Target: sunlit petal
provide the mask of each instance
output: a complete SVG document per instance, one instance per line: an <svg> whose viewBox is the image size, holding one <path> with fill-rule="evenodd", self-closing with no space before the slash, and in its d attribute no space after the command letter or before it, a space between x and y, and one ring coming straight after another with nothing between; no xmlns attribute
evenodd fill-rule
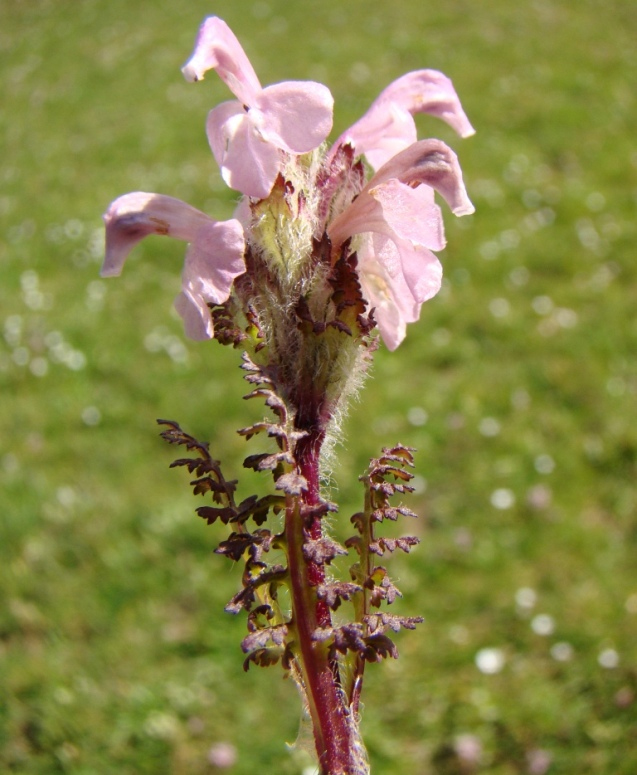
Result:
<svg viewBox="0 0 637 775"><path fill-rule="evenodd" d="M202 80L207 71L214 69L242 104L250 105L255 97L261 91L261 85L249 60L237 38L225 22L217 17L207 17L200 28L193 53L182 69L185 78L189 81Z"/></svg>
<svg viewBox="0 0 637 775"><path fill-rule="evenodd" d="M319 146L331 131L333 118L333 98L328 88L319 83L290 81L267 86L259 95L254 106L260 110L263 117L260 126L260 130L264 138L279 148L291 153L305 153Z"/></svg>
<svg viewBox="0 0 637 775"><path fill-rule="evenodd" d="M100 273L105 277L120 275L127 256L135 245L150 234L163 235L186 241L192 241L200 228L212 222L210 218L202 212L182 201L169 196L143 192L133 192L117 198L109 207L103 217L106 228L106 242L105 259Z"/></svg>

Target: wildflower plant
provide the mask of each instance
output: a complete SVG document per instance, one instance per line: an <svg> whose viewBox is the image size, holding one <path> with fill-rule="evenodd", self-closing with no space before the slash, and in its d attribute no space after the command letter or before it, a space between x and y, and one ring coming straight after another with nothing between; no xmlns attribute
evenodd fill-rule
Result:
<svg viewBox="0 0 637 775"><path fill-rule="evenodd" d="M238 431L242 437L263 439L261 450L246 457L244 467L272 475L272 493L237 500L237 480L229 479L207 445L186 433L175 421L159 420L164 438L185 451L172 465L188 470L194 493L208 499L196 512L210 524L221 521L230 531L215 552L244 565L241 587L225 607L229 613L247 613L244 668L279 664L298 684L311 724L321 774L358 775L370 771L359 729L360 698L365 664L398 656L390 633L413 628L422 618L393 615L385 609L401 594L378 559L397 550L408 552L419 540L412 536L390 538L377 534L384 521L416 516L400 499L411 490L413 450L400 444L383 449L360 478L364 491L363 509L351 517L352 535L341 545L328 535L325 516L338 510L324 495L324 454L334 441L349 399L360 387L381 339L391 351L405 338L407 324L418 320L422 304L439 292L443 269L434 253L446 245L437 191L457 216L473 213L455 153L439 139L418 140L413 115L422 111L443 119L463 137L474 133L449 79L432 69L409 73L388 86L360 119L328 148L325 141L332 128L333 99L326 86L312 82L285 82L262 87L237 38L221 19L209 16L200 28L193 54L182 70L188 81L199 81L213 69L237 97L210 110L206 126L209 143L227 185L242 195L233 219L218 222L186 203L162 194L134 192L116 199L105 212L106 252L102 275L118 275L134 244L153 233L187 241L181 291L175 303L189 337L243 349L241 367L250 389L246 398L265 402L267 417ZM334 578L332 561L349 555L349 579ZM268 561L272 549L284 562Z"/></svg>

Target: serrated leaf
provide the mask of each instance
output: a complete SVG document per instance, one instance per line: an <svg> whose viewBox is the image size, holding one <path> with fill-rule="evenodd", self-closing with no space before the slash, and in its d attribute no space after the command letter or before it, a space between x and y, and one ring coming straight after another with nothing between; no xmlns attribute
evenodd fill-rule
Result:
<svg viewBox="0 0 637 775"><path fill-rule="evenodd" d="M290 495L297 496L308 489L308 484L306 479L302 475L292 472L282 475L276 480L275 489L283 491Z"/></svg>
<svg viewBox="0 0 637 775"><path fill-rule="evenodd" d="M402 628L411 630L415 629L416 625L424 621L424 617L405 617L384 612L365 615L362 620L369 626L370 633L383 632L388 629L397 632Z"/></svg>
<svg viewBox="0 0 637 775"><path fill-rule="evenodd" d="M385 551L393 552L397 549L400 549L408 554L412 546L417 545L421 540L414 536L405 536L396 539L388 538L381 538L369 544L369 549L371 552L381 556L385 553Z"/></svg>
<svg viewBox="0 0 637 775"><path fill-rule="evenodd" d="M249 669L250 663L253 663L258 666L262 667L266 667L274 665L283 657L285 650L280 647L272 647L258 649L247 656L243 663L243 668L246 673Z"/></svg>
<svg viewBox="0 0 637 775"><path fill-rule="evenodd" d="M243 466L258 471L273 470L281 463L286 463L292 465L293 459L289 452L284 451L276 453L263 453L248 456L244 461Z"/></svg>
<svg viewBox="0 0 637 775"><path fill-rule="evenodd" d="M284 643L288 633L288 629L287 625L283 623L272 627L266 627L262 629L256 630L244 638L241 645L242 650L247 653L253 650L264 648L270 642L279 647Z"/></svg>
<svg viewBox="0 0 637 775"><path fill-rule="evenodd" d="M336 583L322 584L317 587L317 597L328 605L329 608L335 611L340 607L342 601L349 601L355 593L362 592L363 588L359 585L345 582L334 582Z"/></svg>
<svg viewBox="0 0 637 775"><path fill-rule="evenodd" d="M325 537L315 540L309 540L304 543L302 548L303 554L306 560L314 562L320 565L325 564L329 565L334 558L340 555L348 555L347 550L335 541L327 537Z"/></svg>
<svg viewBox="0 0 637 775"><path fill-rule="evenodd" d="M269 551L271 544L275 537L267 530L259 530L252 533L244 533L234 532L225 540L220 543L215 553L224 555L235 561L239 561L246 550L250 550L250 556L253 561L258 561L261 557L263 553Z"/></svg>
<svg viewBox="0 0 637 775"><path fill-rule="evenodd" d="M225 524L231 522L236 515L236 511L231 507L222 507L218 508L214 507L204 506L196 509L196 512L198 516L206 520L208 525L213 524L218 519Z"/></svg>
<svg viewBox="0 0 637 775"><path fill-rule="evenodd" d="M354 547L359 556L362 554L363 548L363 541L361 536L354 535L347 539L344 544L347 549Z"/></svg>
<svg viewBox="0 0 637 775"><path fill-rule="evenodd" d="M269 429L270 423L263 421L254 423L255 424L237 430L237 434L245 437L247 441L254 436L265 431Z"/></svg>
<svg viewBox="0 0 637 775"><path fill-rule="evenodd" d="M283 581L288 575L287 568L281 565L274 565L269 568L264 570L255 577L250 577L249 572L250 568L246 565L246 572L243 579L244 587L236 594L231 599L225 607L226 612L236 614L242 609L249 611L255 600L255 590L266 584L277 584ZM263 566L263 564L254 562L251 567Z"/></svg>
<svg viewBox="0 0 637 775"><path fill-rule="evenodd" d="M366 648L362 655L365 660L369 662L377 662L384 658L391 657L395 659L399 657L397 648L391 639L386 634L374 634L365 639Z"/></svg>

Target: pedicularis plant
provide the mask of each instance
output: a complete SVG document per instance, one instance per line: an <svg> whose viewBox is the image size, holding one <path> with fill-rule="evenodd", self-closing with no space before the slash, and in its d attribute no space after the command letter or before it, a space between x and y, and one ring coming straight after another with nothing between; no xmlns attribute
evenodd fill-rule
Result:
<svg viewBox="0 0 637 775"><path fill-rule="evenodd" d="M342 546L326 534L325 516L338 508L322 496L324 449L332 444L349 397L360 387L380 338L393 351L406 335L406 324L418 320L421 305L440 290L442 269L433 252L445 246L441 212L433 197L436 190L457 216L473 213L455 154L441 140L417 140L414 113L438 115L464 137L474 133L449 79L432 69L410 72L386 87L363 117L328 147L325 142L332 126L333 99L326 86L312 82L283 82L263 88L238 40L222 19L206 18L182 74L190 81L199 81L213 68L237 98L211 109L206 128L211 150L229 187L243 194L233 219L219 222L180 200L159 194L135 192L116 199L105 214L106 254L102 275L118 275L133 245L150 234L168 235L189 242L176 306L189 337L243 348L241 367L251 388L247 398L264 400L270 417L238 431L244 437L270 437L270 449L246 457L245 467L272 473L273 493L236 502L236 481L227 478L207 447L171 421L160 420L165 440L183 447L186 455L173 463L189 470L195 494L211 498L196 512L210 524L220 520L231 530L216 552L244 565L241 589L225 607L229 613L247 612L247 634L242 643L246 666L281 664L298 685L311 718L320 773L334 775L369 773L369 765L359 731L359 705L365 664L398 655L388 632L414 628L421 618L397 616L384 610L400 593L377 558L397 550L409 551L418 539L380 537L375 533L384 520L415 515L395 498L411 491L412 450L399 444L383 450L360 479L365 491L363 510L351 517L353 535ZM336 580L331 572L331 561L342 555L352 559L347 580ZM351 609L351 620L337 625L332 615L345 601ZM271 549L285 562L267 562Z"/></svg>

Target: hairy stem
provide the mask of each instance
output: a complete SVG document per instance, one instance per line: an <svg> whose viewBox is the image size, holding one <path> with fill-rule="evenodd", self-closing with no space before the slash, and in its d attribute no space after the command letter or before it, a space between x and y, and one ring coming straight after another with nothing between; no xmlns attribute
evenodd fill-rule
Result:
<svg viewBox="0 0 637 775"><path fill-rule="evenodd" d="M307 401L308 395L297 415L297 425L308 434L298 442L295 455L299 471L307 481L307 489L301 498L291 498L286 511L286 531L293 617L299 641L298 646L300 662L314 728L314 735L321 775L350 775L356 772L350 761L354 747L352 718L341 686L338 663L329 659L327 644L313 640L313 634L317 628L331 627L331 617L329 607L317 598L315 588L325 580L324 564L305 559L303 545L307 539L318 540L323 536L320 490L320 454L328 418L321 416L320 401Z"/></svg>

